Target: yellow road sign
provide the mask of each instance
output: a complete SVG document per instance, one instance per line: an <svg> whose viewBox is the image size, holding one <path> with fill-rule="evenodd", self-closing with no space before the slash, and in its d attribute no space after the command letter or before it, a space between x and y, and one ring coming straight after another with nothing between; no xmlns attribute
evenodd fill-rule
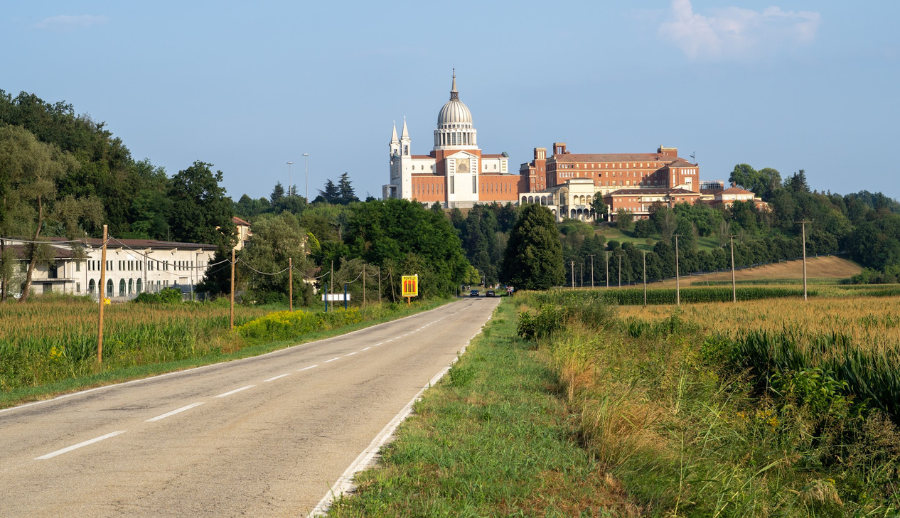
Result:
<svg viewBox="0 0 900 518"><path fill-rule="evenodd" d="M418 296L418 274L410 276L402 276L402 297L413 297Z"/></svg>

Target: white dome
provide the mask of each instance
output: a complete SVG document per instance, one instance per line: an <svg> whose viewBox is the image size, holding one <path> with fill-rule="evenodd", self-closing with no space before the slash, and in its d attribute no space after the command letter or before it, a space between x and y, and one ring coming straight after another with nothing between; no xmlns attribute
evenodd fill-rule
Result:
<svg viewBox="0 0 900 518"><path fill-rule="evenodd" d="M471 113L467 106L464 103L457 99L452 99L445 104L440 111L437 122L438 125L463 123L468 124L472 124L472 118Z"/></svg>

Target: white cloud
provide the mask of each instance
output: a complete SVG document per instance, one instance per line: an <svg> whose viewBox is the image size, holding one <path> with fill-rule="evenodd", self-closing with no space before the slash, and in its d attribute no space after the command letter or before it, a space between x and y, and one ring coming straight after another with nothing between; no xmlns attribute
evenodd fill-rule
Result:
<svg viewBox="0 0 900 518"><path fill-rule="evenodd" d="M105 16L83 15L61 15L46 18L34 25L33 27L40 30L47 30L57 32L70 32L76 30L106 23L109 19Z"/></svg>
<svg viewBox="0 0 900 518"><path fill-rule="evenodd" d="M708 16L695 13L690 0L673 0L668 20L660 25L657 33L660 38L672 42L691 59L744 59L786 48L793 48L811 43L815 39L820 20L820 13L805 11L784 11L777 7L769 7L761 11L730 7L711 10Z"/></svg>

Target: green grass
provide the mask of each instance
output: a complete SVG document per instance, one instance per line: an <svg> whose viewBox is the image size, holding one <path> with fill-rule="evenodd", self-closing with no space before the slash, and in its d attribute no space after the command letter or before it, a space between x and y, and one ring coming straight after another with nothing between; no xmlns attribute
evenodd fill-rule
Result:
<svg viewBox="0 0 900 518"><path fill-rule="evenodd" d="M400 427L396 439L384 449L382 466L357 474L358 493L336 501L328 516L612 516L610 509L629 507L621 494L607 480L588 452L580 447L577 424L556 392L560 389L558 378L527 342L515 338L515 298L504 301L482 335L476 338L448 375L415 405L415 414Z"/></svg>
<svg viewBox="0 0 900 518"><path fill-rule="evenodd" d="M633 232L629 231L623 231L615 227L605 227L598 232L605 237L607 241L612 240L620 241L620 243L629 242L633 243L635 247L641 250L652 251L656 243L661 240L660 234L655 234L648 238L644 238L634 237ZM703 250L710 251L714 249L721 248L718 238L715 236L699 237L697 241L698 245L698 250Z"/></svg>

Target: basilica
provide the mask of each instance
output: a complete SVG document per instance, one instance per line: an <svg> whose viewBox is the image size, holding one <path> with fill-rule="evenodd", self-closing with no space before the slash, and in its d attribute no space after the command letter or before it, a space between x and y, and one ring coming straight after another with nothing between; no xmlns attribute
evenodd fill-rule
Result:
<svg viewBox="0 0 900 518"><path fill-rule="evenodd" d="M470 110L459 98L454 71L449 101L440 109L434 134L433 150L427 155L413 155L407 124L405 119L399 140L394 126L390 144L390 183L383 186L383 198L401 198L430 204L437 202L444 208L471 207L476 203L507 202L516 202L520 192L528 190L519 174L510 174L508 153L484 154L477 145L477 135Z"/></svg>

